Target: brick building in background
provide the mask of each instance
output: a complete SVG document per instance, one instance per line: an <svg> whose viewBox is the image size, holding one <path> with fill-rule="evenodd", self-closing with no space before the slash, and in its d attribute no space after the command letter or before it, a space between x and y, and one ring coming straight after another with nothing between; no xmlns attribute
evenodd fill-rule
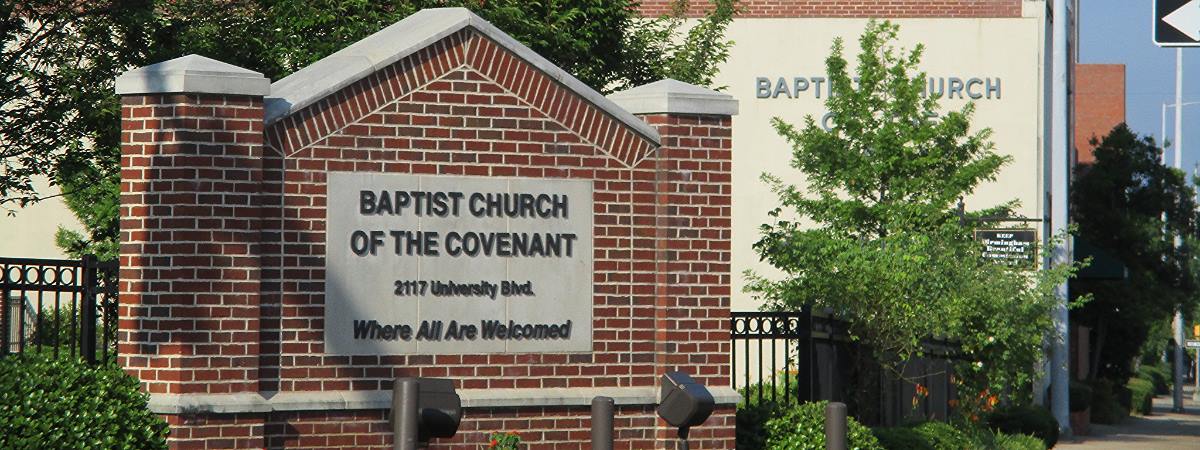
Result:
<svg viewBox="0 0 1200 450"><path fill-rule="evenodd" d="M738 2L743 9L738 18L860 18L864 17L885 18L979 18L1020 17L1022 13L1022 0L891 0L887 1L873 0L743 0ZM671 13L674 0L642 0L641 12L648 16L658 16ZM700 17L709 6L706 1L692 1L687 16Z"/></svg>
<svg viewBox="0 0 1200 450"><path fill-rule="evenodd" d="M1114 127L1126 121L1126 81L1124 64L1076 64L1074 68L1074 130L1075 164L1089 164L1094 162L1092 138L1101 140L1111 132Z"/></svg>

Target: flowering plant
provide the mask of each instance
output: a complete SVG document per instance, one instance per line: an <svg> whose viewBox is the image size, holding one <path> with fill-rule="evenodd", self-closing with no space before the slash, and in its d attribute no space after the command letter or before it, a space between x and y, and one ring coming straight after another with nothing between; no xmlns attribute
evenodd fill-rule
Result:
<svg viewBox="0 0 1200 450"><path fill-rule="evenodd" d="M915 386L915 392L912 398L912 406L915 410L919 405L920 398L924 398L929 396L928 388L918 382Z"/></svg>
<svg viewBox="0 0 1200 450"><path fill-rule="evenodd" d="M489 441L488 450L519 450L521 442L520 435L514 431L509 431L507 432L494 432L489 435Z"/></svg>

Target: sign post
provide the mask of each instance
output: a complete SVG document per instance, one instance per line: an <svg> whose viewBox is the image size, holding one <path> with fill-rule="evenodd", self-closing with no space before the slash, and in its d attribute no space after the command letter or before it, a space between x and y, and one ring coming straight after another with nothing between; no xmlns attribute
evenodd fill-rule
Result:
<svg viewBox="0 0 1200 450"><path fill-rule="evenodd" d="M1175 104L1177 105L1175 113L1175 168L1181 169L1181 155L1183 150L1182 125L1182 65L1182 47L1200 46L1200 0L1155 0L1154 5L1154 43L1161 47L1176 47L1176 87ZM1184 368L1182 364L1183 346L1178 344L1175 349L1173 407L1172 412L1184 412L1182 386ZM1173 322L1175 342L1182 344L1184 339L1184 326L1181 312L1177 309ZM1182 244L1177 236L1176 246Z"/></svg>

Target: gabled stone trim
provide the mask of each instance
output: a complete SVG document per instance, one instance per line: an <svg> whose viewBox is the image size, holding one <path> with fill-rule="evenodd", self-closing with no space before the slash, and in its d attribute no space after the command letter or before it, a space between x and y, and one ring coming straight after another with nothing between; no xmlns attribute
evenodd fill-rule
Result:
<svg viewBox="0 0 1200 450"><path fill-rule="evenodd" d="M276 118L274 124L268 118L267 145L283 155L289 155L340 130L384 106L413 92L453 70L462 66L465 52L463 46L467 32L452 34L443 40L434 43L393 64L371 74L291 114ZM267 109L271 108L272 99L268 98Z"/></svg>
<svg viewBox="0 0 1200 450"><path fill-rule="evenodd" d="M630 167L634 166L657 147L657 133L652 141L633 128L626 126L618 119L580 96L488 38L476 35L469 46L467 64L480 73L524 101L532 107L576 133Z"/></svg>
<svg viewBox="0 0 1200 450"><path fill-rule="evenodd" d="M266 99L267 145L282 155L289 155L323 139L388 104L416 91L457 68L468 66L513 94L537 110L571 130L627 166L633 167L659 146L659 134L647 124L465 9L446 8L418 13L326 59L348 63L344 69L322 60L272 85L272 96ZM392 35L403 41L421 43L420 49L404 48L397 52L407 56L391 60L369 44ZM405 23L416 24L418 16L427 16L455 31L446 35L445 30L433 32L429 24L413 32L445 37L433 42L414 38L403 32ZM364 61L392 63L362 75ZM344 84L333 92L322 86ZM342 78L361 77L346 84Z"/></svg>

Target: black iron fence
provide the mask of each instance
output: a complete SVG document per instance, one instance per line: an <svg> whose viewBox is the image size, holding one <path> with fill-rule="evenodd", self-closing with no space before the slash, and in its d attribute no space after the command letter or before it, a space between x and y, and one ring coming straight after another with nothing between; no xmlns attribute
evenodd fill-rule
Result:
<svg viewBox="0 0 1200 450"><path fill-rule="evenodd" d="M116 357L117 295L118 266L116 261L101 262L90 256L77 260L14 258L0 258L0 357L27 352L48 352L58 356L68 355L81 358L89 362L106 361Z"/></svg>
<svg viewBox="0 0 1200 450"><path fill-rule="evenodd" d="M799 403L822 400L838 401L850 404L859 420L872 425L894 425L917 419L946 419L953 409L956 398L953 370L955 347L951 342L935 340L926 341L926 357L910 360L903 365L902 373L895 373L880 366L871 353L850 339L847 323L822 314L815 314L807 307L800 311L786 312L733 312L731 319L731 383L751 402Z"/></svg>

